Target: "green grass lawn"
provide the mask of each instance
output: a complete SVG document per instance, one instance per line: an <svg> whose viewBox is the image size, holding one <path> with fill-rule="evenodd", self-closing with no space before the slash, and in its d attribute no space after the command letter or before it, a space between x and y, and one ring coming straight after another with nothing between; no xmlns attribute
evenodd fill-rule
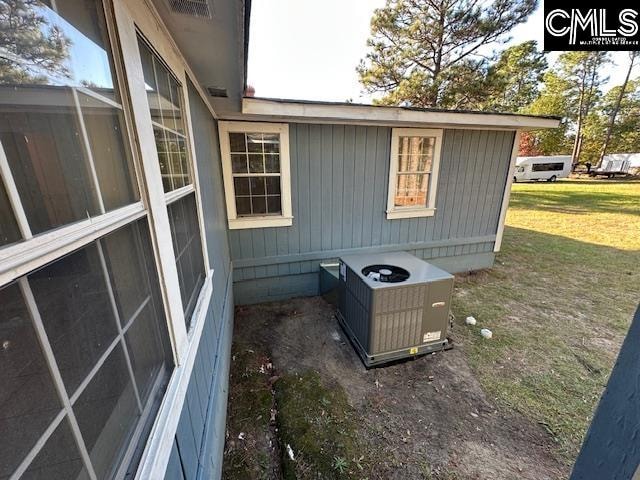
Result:
<svg viewBox="0 0 640 480"><path fill-rule="evenodd" d="M453 309L457 319L454 337L461 345L484 388L499 404L515 409L542 425L556 440L558 457L570 464L574 460L640 297L640 182L569 180L555 183L515 184L513 189L502 248L492 270L464 276L458 279ZM480 326L493 330L493 340L483 340L478 333ZM479 326L467 327L463 319L468 315L476 316Z"/></svg>

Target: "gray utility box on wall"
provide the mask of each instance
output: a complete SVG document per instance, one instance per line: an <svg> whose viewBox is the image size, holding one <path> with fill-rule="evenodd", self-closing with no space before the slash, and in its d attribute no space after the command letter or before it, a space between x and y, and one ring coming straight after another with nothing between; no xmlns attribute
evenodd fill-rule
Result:
<svg viewBox="0 0 640 480"><path fill-rule="evenodd" d="M405 252L385 253L343 256L340 260L338 291L338 319L367 367L377 365L399 359L450 348L447 338L450 305L453 288L453 275Z"/></svg>

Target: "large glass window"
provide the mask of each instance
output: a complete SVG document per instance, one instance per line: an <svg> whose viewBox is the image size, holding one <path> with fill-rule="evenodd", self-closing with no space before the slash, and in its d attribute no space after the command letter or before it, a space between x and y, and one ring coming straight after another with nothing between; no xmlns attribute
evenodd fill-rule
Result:
<svg viewBox="0 0 640 480"><path fill-rule="evenodd" d="M435 192L442 132L438 130L412 129L393 129L388 207L387 218L406 218L433 215L435 207Z"/></svg>
<svg viewBox="0 0 640 480"><path fill-rule="evenodd" d="M183 111L182 86L144 39L139 36L138 41L142 64L147 97L153 126L168 212L182 302L187 330L190 326L191 319L205 275L205 269L200 228L197 215L196 195L189 167L189 157ZM176 197L176 189L182 189Z"/></svg>
<svg viewBox="0 0 640 480"><path fill-rule="evenodd" d="M0 382L0 478L76 479L124 477L123 471L136 467L141 445L174 365L148 220L139 196L134 166L134 156L112 58L105 11L99 0L60 0L45 2L32 1L0 1L0 249ZM91 228L75 228L68 225L92 217ZM54 229L60 229L41 238L31 238Z"/></svg>
<svg viewBox="0 0 640 480"><path fill-rule="evenodd" d="M0 479L27 470L29 478L65 479L77 477L81 470L86 470L79 449L86 449L91 468L99 479L110 478L122 462L131 458L141 423L149 417L154 397L163 387L171 369L171 353L155 270L147 220L143 218L104 237L0 289L0 330L2 337L0 364L2 410L0 414ZM69 400L71 409L64 408L65 399ZM76 434L70 425L78 426Z"/></svg>
<svg viewBox="0 0 640 480"><path fill-rule="evenodd" d="M189 170L185 131L183 122L182 103L179 83L160 59L143 40L139 38L139 44L145 83L160 166L163 182L164 191L168 192L192 184L192 179Z"/></svg>
<svg viewBox="0 0 640 480"><path fill-rule="evenodd" d="M137 201L139 197L132 165L130 144L125 125L121 96L116 83L103 9L99 1L56 0L55 2L21 1L3 2L0 12L3 39L0 63L0 169L4 186L0 191L0 215L3 219L0 245L12 243L23 237L37 234L80 220L107 212ZM15 219L9 211L10 198L6 194L13 191L17 197L10 200L21 203L29 229L18 234L14 226Z"/></svg>

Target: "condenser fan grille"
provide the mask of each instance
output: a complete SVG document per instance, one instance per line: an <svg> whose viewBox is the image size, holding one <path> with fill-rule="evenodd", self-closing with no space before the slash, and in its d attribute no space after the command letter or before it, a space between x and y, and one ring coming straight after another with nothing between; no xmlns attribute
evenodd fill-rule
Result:
<svg viewBox="0 0 640 480"><path fill-rule="evenodd" d="M370 265L362 269L362 274L367 277L375 281L391 283L397 283L405 281L411 276L408 271L400 267L391 265L381 264L377 264L375 265Z"/></svg>

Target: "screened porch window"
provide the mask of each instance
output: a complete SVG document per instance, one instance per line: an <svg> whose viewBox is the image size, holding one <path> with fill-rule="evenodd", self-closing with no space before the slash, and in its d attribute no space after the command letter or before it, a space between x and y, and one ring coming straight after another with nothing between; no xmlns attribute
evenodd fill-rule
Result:
<svg viewBox="0 0 640 480"><path fill-rule="evenodd" d="M433 215L435 210L435 193L442 135L441 130L411 129L394 129L392 134L391 157L387 218L407 218Z"/></svg>
<svg viewBox="0 0 640 480"><path fill-rule="evenodd" d="M291 225L289 170L288 145L288 126L283 124L228 122L220 122L221 149L223 153L223 166L230 228L244 228Z"/></svg>

